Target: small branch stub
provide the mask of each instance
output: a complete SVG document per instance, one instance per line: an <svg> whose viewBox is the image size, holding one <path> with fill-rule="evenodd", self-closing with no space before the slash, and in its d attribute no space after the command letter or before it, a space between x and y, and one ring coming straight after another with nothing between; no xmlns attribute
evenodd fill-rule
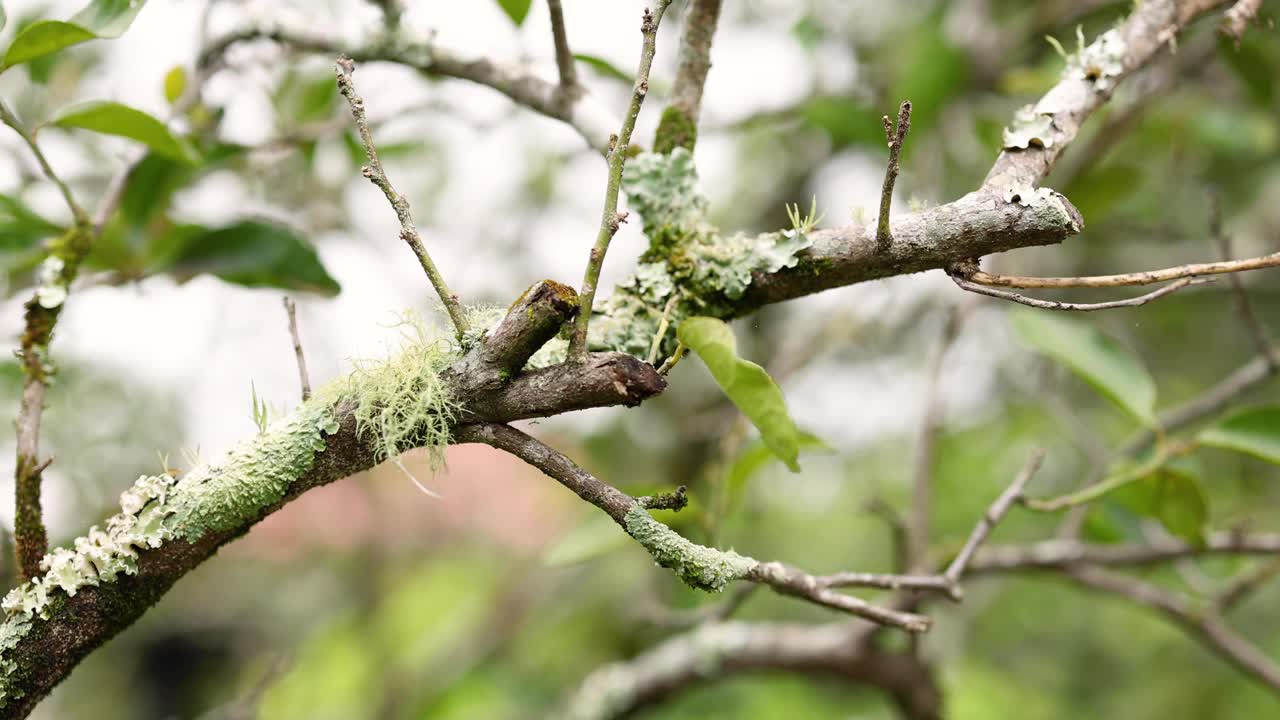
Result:
<svg viewBox="0 0 1280 720"><path fill-rule="evenodd" d="M892 240L889 221L893 190L900 167L900 154L910 126L911 102L908 100L901 103L895 127L891 122L889 116L882 116L889 150L889 158L882 190L876 237L878 246L887 246Z"/></svg>

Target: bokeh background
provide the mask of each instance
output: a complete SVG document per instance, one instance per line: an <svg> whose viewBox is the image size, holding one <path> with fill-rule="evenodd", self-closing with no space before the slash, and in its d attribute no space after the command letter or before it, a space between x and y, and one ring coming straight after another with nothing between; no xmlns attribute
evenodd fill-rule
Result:
<svg viewBox="0 0 1280 720"><path fill-rule="evenodd" d="M603 516L520 462L485 447L452 447L446 471L435 474L413 453L405 461L440 498L428 497L388 465L303 496L186 578L142 621L86 661L34 715L39 718L546 718L594 667L634 655L669 634L652 617L710 601L680 586ZM693 507L666 519L691 538L813 570L890 570L891 533L867 503L877 499L905 510L929 364L949 315L962 306L963 323L939 381L944 420L936 467L936 543L957 544L1035 445L1051 450L1035 492L1072 488L1135 429L1114 407L1016 342L1001 304L973 301L936 272L845 288L768 309L736 324L744 355L766 366L783 387L794 418L818 439L797 476L761 458L756 437L693 360L672 371L673 390L637 409L594 411L525 425L605 479L636 495L687 482ZM716 38L695 159L717 223L754 232L788 226L784 204L817 202L824 227L875 216L885 157L880 117L908 98L915 108L894 208L941 204L977 186L997 153L1002 125L1054 82L1064 63L1044 36L1074 47L1077 26L1093 38L1130 8L1126 2L729 0ZM44 445L57 458L45 479L50 536L64 543L107 514L136 475L217 456L254 432L252 396L283 412L298 400L297 377L278 287L248 287L185 268L152 274L135 258L141 235L100 252L70 299L53 347L61 372L50 396ZM1215 201L1239 257L1275 251L1280 233L1280 39L1272 26L1250 31L1238 49L1204 21L1097 113L1046 184L1066 194L1086 217L1086 232L1063 245L989 258L987 266L1018 274L1091 274L1218 259L1208 226ZM244 149L185 185L172 200L169 217L212 225L265 216L297 230L341 292L293 291L313 383L394 350L405 309L438 319L436 304L382 197L359 173L347 113L333 87L331 61L256 42L235 48L202 97L209 136ZM576 285L598 222L605 167L575 133L482 87L370 63L357 74L393 182L410 197L426 245L464 303L503 305L544 276ZM951 718L1268 717L1275 699L1151 613L1044 576L975 580L963 606L941 606L923 649L939 666ZM165 116L164 77L175 66L191 67L203 38L267 22L356 43L375 35L382 17L372 5L351 1L152 0L122 40L88 43L0 77L0 96L34 120L78 100L113 99ZM1225 281L1086 319L1138 352L1158 382L1161 407L1186 399L1248 360L1254 351ZM677 697L651 717L888 718L894 711L878 692L816 678L763 674L735 679ZM546 9L540 0L519 28L490 0L448 2L410 1L403 32L555 74ZM630 88L609 70L635 68L641 1L564 0L570 39L589 89L621 113ZM1205 453L1211 526L1277 529L1280 473L1234 453ZM53 164L90 200L138 149L129 142L48 128L39 137ZM0 331L16 345L38 234L12 214L2 225ZM11 132L0 133L0 192L54 224L67 213ZM650 99L635 136L647 145L673 74L683 1L677 0L660 32ZM1280 655L1279 590L1258 594L1232 621L1272 656ZM822 610L759 591L739 613L744 619L830 620ZM26 21L70 16L80 3L9 0L2 44ZM1192 590L1241 566L1225 559L1152 572L1153 577ZM603 288L625 276L646 244L633 222L612 243ZM1280 310L1280 276L1263 272L1243 278L1266 323ZM1050 537L1056 520L1014 513L996 541ZM1090 523L1094 539L1131 539L1148 530L1125 516ZM12 359L0 365L4 405L15 415L20 376ZM297 287L288 264L262 282ZM12 439L4 436L0 454L11 469ZM1249 401L1276 398L1274 382Z"/></svg>

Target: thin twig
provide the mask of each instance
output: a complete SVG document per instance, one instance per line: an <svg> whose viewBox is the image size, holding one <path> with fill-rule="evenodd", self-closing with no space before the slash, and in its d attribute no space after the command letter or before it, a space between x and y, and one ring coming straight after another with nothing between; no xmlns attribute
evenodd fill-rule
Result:
<svg viewBox="0 0 1280 720"><path fill-rule="evenodd" d="M311 397L311 387L303 349L300 339L296 317L296 304L287 294L283 299L283 304L287 314L289 332L291 337L296 358L300 381L302 402L306 402Z"/></svg>
<svg viewBox="0 0 1280 720"><path fill-rule="evenodd" d="M1220 531L1207 534L1203 544L1191 543L1172 537L1155 539L1143 544L1105 544L1087 543L1072 539L1054 539L1019 545L988 546L981 549L969 564L971 573L988 573L1059 569L1080 564L1115 566L1143 566L1164 563L1188 557L1227 555L1280 556L1280 534L1255 533L1251 534L1229 531Z"/></svg>
<svg viewBox="0 0 1280 720"><path fill-rule="evenodd" d="M936 459L936 447L944 410L942 399L941 377L946 355L958 336L961 322L961 308L955 305L948 312L941 338L931 360L926 381L925 404L917 442L913 471L911 514L906 547L906 570L920 570L926 566L931 533L933 472Z"/></svg>
<svg viewBox="0 0 1280 720"><path fill-rule="evenodd" d="M882 246L887 246L892 240L889 220L893 190L900 167L900 154L910 126L911 102L907 100L900 105L895 127L891 122L888 115L883 116L883 123L889 150L889 158L882 189L876 235L877 243Z"/></svg>
<svg viewBox="0 0 1280 720"><path fill-rule="evenodd" d="M1137 604L1157 610L1197 638L1209 649L1215 652L1247 675L1265 684L1274 691L1280 691L1280 667L1232 629L1212 610L1201 610L1187 600L1154 585L1095 567L1083 566L1068 569L1068 576L1087 587L1123 597Z"/></svg>
<svg viewBox="0 0 1280 720"><path fill-rule="evenodd" d="M617 211L623 169L629 149L630 140L641 108L648 92L649 75L656 49L657 30L671 0L658 0L654 10L644 9L641 28L643 38L641 57L634 84L630 104L619 133L613 138L607 155L608 171L602 219L595 243L590 253L579 295L580 312L575 322L568 353L570 359L580 362L587 354L587 334L599 277L609 245L621 222L627 217Z"/></svg>
<svg viewBox="0 0 1280 720"><path fill-rule="evenodd" d="M649 351L647 362L652 365L656 364L657 357L668 328L671 314L675 305L679 298L679 294L675 293L667 302L665 306Z"/></svg>
<svg viewBox="0 0 1280 720"><path fill-rule="evenodd" d="M444 278L435 265L422 242L413 219L407 199L395 190L387 176L377 153L365 113L364 102L355 89L352 77L355 69L354 62L344 56L335 63L335 73L339 92L347 99L369 163L362 168L362 174L381 190L396 213L401 225L400 237L409 245L441 300L453 323L460 339L469 328L457 296L451 292Z"/></svg>
<svg viewBox="0 0 1280 720"><path fill-rule="evenodd" d="M1031 277L998 275L977 271L968 274L966 278L980 285L1028 289L1043 288L1098 288L1149 285L1174 280L1211 275L1242 272L1276 267L1280 267L1280 252L1252 258L1229 261L1189 264L1155 270L1111 275L1072 277Z"/></svg>
<svg viewBox="0 0 1280 720"><path fill-rule="evenodd" d="M667 375L670 371L682 358L687 350L687 348L681 341L671 356L667 358L657 370L658 374L662 376Z"/></svg>
<svg viewBox="0 0 1280 720"><path fill-rule="evenodd" d="M1274 350L1266 328L1255 311L1240 277L1233 273L1228 275L1228 280L1231 285L1241 319L1261 356L1267 358L1273 365L1280 363L1280 358ZM1215 193L1211 199L1210 222L1210 233L1216 242L1220 253L1224 261L1231 261L1231 238L1223 231L1220 202Z"/></svg>
<svg viewBox="0 0 1280 720"><path fill-rule="evenodd" d="M691 0L686 18L672 92L671 106L681 112L689 123L696 125L699 117L702 96L711 64L710 56L713 38L716 31L721 10L722 0Z"/></svg>
<svg viewBox="0 0 1280 720"><path fill-rule="evenodd" d="M559 75L559 87L560 91L567 101L571 101L573 95L579 87L576 72L575 61L567 40L567 36L561 0L548 0L548 6L555 50L555 54Z"/></svg>
<svg viewBox="0 0 1280 720"><path fill-rule="evenodd" d="M973 282L956 273L948 273L954 283L963 290L1040 309L1061 311L1088 312L1140 306L1176 292L1190 285L1207 281L1190 278L1184 278L1149 293L1129 299L1090 303L1075 303L1032 298L1015 292L1002 290Z"/></svg>
<svg viewBox="0 0 1280 720"><path fill-rule="evenodd" d="M954 558L944 573L944 577L953 584L958 582L963 575L977 549L985 540L993 529L1003 518L1014 504L1023 498L1026 485L1040 467L1045 457L1045 450L1037 449L1032 452L1028 460L1011 485L997 498L977 524L958 555Z"/></svg>
<svg viewBox="0 0 1280 720"><path fill-rule="evenodd" d="M927 631L931 623L931 618L919 614L876 605L857 597L832 591L830 585L824 584L821 577L811 575L787 566L779 562L758 562L747 575L748 580L768 585L778 593L805 599L815 604L835 609L885 625L898 627L909 632L916 633Z"/></svg>
<svg viewBox="0 0 1280 720"><path fill-rule="evenodd" d="M1226 612L1232 609L1249 596L1270 581L1280 575L1280 557L1262 562L1247 570L1236 575L1223 590L1219 592L1214 601L1215 607L1221 612Z"/></svg>
<svg viewBox="0 0 1280 720"><path fill-rule="evenodd" d="M25 143L38 163L44 175L58 188L76 223L85 224L89 223L89 216L82 206L77 202L67 183L55 172L37 143L34 134L27 130L17 117L7 106L4 102L0 101L0 121L15 131Z"/></svg>

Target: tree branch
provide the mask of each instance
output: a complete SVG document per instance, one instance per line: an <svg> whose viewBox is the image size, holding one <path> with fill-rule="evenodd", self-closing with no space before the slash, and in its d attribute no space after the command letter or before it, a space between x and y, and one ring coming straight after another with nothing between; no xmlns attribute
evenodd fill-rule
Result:
<svg viewBox="0 0 1280 720"><path fill-rule="evenodd" d="M289 331L292 342L298 370L301 390L301 398L304 403L311 397L311 387L306 365L304 353L299 334L296 316L296 305L292 299L286 295L283 299L283 305L286 311Z"/></svg>
<svg viewBox="0 0 1280 720"><path fill-rule="evenodd" d="M568 702L564 716L573 720L607 720L630 717L692 688L749 672L771 671L792 672L808 676L823 676L888 691L907 718L914 720L939 720L942 716L942 694L928 665L913 655L882 650L867 641L869 626L844 623L819 625L731 622L703 625L690 632L669 639L633 659L601 667L586 678Z"/></svg>
<svg viewBox="0 0 1280 720"><path fill-rule="evenodd" d="M555 54L559 76L559 89L566 103L571 103L574 95L579 89L574 58L568 42L561 0L548 0L548 6L555 50Z"/></svg>
<svg viewBox="0 0 1280 720"><path fill-rule="evenodd" d="M890 214L893 190L899 171L900 156L910 125L911 103L908 99L901 103L897 117L896 125L892 124L888 115L883 116L883 122L889 153L889 157L882 189L876 234L877 242L886 245L891 241L890 222Z"/></svg>
<svg viewBox="0 0 1280 720"><path fill-rule="evenodd" d="M429 76L461 79L489 87L505 95L517 104L566 123L580 134L592 148L602 153L607 152L611 135L618 126L618 121L597 99L585 92L579 93L571 103L565 103L558 84L547 81L524 68L504 64L485 58L469 58L434 43L417 43L391 38L365 45L349 47L336 40L281 29L249 28L223 37L213 43L201 54L197 64L198 69L206 69L222 57L231 46L259 40L268 40L303 52L333 56L344 55L356 62L390 62L409 67Z"/></svg>
<svg viewBox="0 0 1280 720"><path fill-rule="evenodd" d="M1280 693L1280 666L1229 627L1213 609L1200 609L1181 596L1175 595L1154 585L1094 567L1083 566L1068 569L1067 575L1083 586L1121 597L1160 612L1245 674L1266 685L1274 692Z"/></svg>
<svg viewBox="0 0 1280 720"><path fill-rule="evenodd" d="M1039 299L979 284L966 279L961 273L949 271L949 276L957 286L964 290L978 294L1041 309L1063 311L1088 312L1140 306L1174 293L1198 281L1189 278L1185 278L1146 294L1128 299L1090 303L1077 303Z"/></svg>
<svg viewBox="0 0 1280 720"><path fill-rule="evenodd" d="M667 154L678 146L690 150L695 146L703 92L711 64L711 48L721 9L722 0L693 0L689 3L670 103L664 110L654 138L654 152Z"/></svg>
<svg viewBox="0 0 1280 720"><path fill-rule="evenodd" d="M1195 278L1208 275L1235 273L1268 268L1280 267L1280 252L1247 259L1184 265L1156 270L1110 275L1078 277L1032 277L995 275L980 271L969 273L968 279L980 285L1021 288L1098 288L1147 285L1174 280Z"/></svg>
<svg viewBox="0 0 1280 720"><path fill-rule="evenodd" d="M1208 534L1203 547L1173 538L1162 538L1146 544L1094 544L1068 539L1052 539L1024 545L989 546L978 551L969 565L971 573L977 574L1026 570L1059 570L1073 565L1138 566L1157 564L1184 558L1206 555L1280 555L1280 534L1250 534L1225 531Z"/></svg>

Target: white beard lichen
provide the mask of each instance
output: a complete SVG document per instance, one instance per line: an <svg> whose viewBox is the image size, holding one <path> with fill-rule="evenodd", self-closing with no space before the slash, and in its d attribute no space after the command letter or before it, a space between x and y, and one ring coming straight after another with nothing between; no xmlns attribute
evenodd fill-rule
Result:
<svg viewBox="0 0 1280 720"><path fill-rule="evenodd" d="M139 550L158 548L175 538L194 543L210 532L224 532L243 527L285 497L291 485L312 469L316 454L325 450L327 437L340 429L334 408L340 404L353 404L358 434L372 442L378 460L393 458L411 447L427 446L435 463L442 461L456 407L440 374L457 356L457 348L447 341L433 341L420 332L404 344L400 353L386 360L357 363L354 372L326 386L290 414L272 423L264 432L236 447L218 463L195 466L179 479L167 474L141 477L120 495L120 512L74 541L71 548L56 548L42 559L43 576L10 590L1 603L5 616L0 628L0 708L21 692L15 681L22 671L12 653L34 624L48 619L59 603L85 587L102 585L138 572Z"/></svg>

